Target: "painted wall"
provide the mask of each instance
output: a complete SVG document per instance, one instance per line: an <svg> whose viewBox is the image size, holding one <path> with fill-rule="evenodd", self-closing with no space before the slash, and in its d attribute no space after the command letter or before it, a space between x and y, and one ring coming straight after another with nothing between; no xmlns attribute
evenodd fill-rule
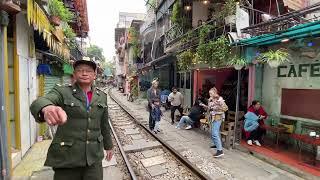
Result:
<svg viewBox="0 0 320 180"><path fill-rule="evenodd" d="M37 63L35 59L29 58L28 48L29 34L30 33L33 32L30 28L27 23L26 14L20 12L17 16L17 46L20 70L18 71L20 72L19 76L20 80L20 105L21 139L22 157L33 144L34 144L36 139L37 125L34 119L31 115L29 110L31 102L36 99L37 95L37 88L36 71Z"/></svg>
<svg viewBox="0 0 320 180"><path fill-rule="evenodd" d="M197 87L199 91L199 89L202 89L203 82L205 79L209 79L213 81L215 83L215 87L216 87L218 91L220 91L225 81L226 80L231 76L234 71L235 70L231 68L229 69L211 70L201 70L197 73L196 71L194 74L194 86L193 90L194 98L195 99L197 95Z"/></svg>
<svg viewBox="0 0 320 180"><path fill-rule="evenodd" d="M285 76L292 76L290 77L278 77L278 68L272 69L266 64L264 67L263 73L262 94L262 102L268 113L272 115L276 120L279 119L281 108L281 88L296 89L320 89L320 77L311 77L310 72L310 68L306 68L306 72L301 73L302 77L294 77L293 73L289 74L290 70L290 65L294 65L297 72L297 76L299 76L299 64L306 64L319 63L320 54L317 46L312 48L306 49L301 48L288 50L291 55L291 62L286 64L289 68L281 70L281 74L288 74ZM302 123L298 121L297 128L299 128L299 124ZM306 53L306 51L311 52L311 51L314 53ZM318 69L317 71L318 75L320 73ZM319 99L320 97L314 97ZM313 55L313 57L309 56ZM320 124L320 120L318 123Z"/></svg>
<svg viewBox="0 0 320 180"><path fill-rule="evenodd" d="M200 1L195 1L193 2L192 13L193 14L192 21L192 25L193 27L197 27L198 25L198 21L201 20L203 21L201 22L205 22L208 18L208 9L209 5L206 5L204 4Z"/></svg>

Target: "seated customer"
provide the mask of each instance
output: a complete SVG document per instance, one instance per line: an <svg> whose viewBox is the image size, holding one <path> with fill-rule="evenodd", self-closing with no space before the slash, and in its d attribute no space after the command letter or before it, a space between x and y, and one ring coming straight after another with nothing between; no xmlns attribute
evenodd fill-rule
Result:
<svg viewBox="0 0 320 180"><path fill-rule="evenodd" d="M263 135L266 134L266 131L264 127L264 121L267 117L268 116L264 109L261 105L259 101L253 101L251 106L248 108L248 112L245 117L246 118L245 123L245 133L247 140L247 144L249 145L256 144L257 146L261 146L260 142Z"/></svg>
<svg viewBox="0 0 320 180"><path fill-rule="evenodd" d="M185 123L188 126L184 129L188 130L192 128L194 124L200 120L204 112L205 112L204 105L198 98L195 102L193 107L192 107L188 116L182 116L177 126L176 127L177 129L181 129L182 125L183 127Z"/></svg>

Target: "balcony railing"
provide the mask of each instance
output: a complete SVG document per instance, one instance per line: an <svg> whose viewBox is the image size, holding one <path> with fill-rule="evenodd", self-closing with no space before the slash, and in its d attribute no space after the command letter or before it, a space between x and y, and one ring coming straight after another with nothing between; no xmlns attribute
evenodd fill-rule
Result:
<svg viewBox="0 0 320 180"><path fill-rule="evenodd" d="M273 17L261 11L246 7L242 7L248 10L250 17L250 26L241 30L243 31L241 32L250 34L252 36L256 36L269 33L273 33L281 31L283 31L289 28L297 25L302 24L316 20L320 20L317 17L309 19L308 20L305 16L320 10L320 3L317 3L313 5L302 9L297 11L293 11L283 15L277 17Z"/></svg>
<svg viewBox="0 0 320 180"><path fill-rule="evenodd" d="M165 44L166 46L171 43L175 40L182 36L183 34L183 30L180 26L176 25L175 25L173 26L172 26L169 30L165 32Z"/></svg>
<svg viewBox="0 0 320 180"><path fill-rule="evenodd" d="M179 48L181 52L182 51L186 49L195 48L198 46L200 38L199 37L200 32L202 27L206 26L207 25L212 25L213 28L211 30L206 39L206 41L211 41L209 40L215 39L228 32L234 31L235 30L235 26L230 26L229 24L225 24L218 19L212 19L206 23L185 33L182 32L184 31L176 27L173 27L166 32L165 37L166 39L165 48L167 48L179 42Z"/></svg>

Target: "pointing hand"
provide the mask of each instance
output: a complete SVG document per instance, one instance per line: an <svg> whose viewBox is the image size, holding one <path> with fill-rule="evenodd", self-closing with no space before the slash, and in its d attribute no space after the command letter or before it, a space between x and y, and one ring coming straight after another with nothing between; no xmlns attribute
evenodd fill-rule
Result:
<svg viewBox="0 0 320 180"><path fill-rule="evenodd" d="M57 125L62 125L66 123L67 119L67 115L65 111L60 107L52 105L48 105L50 106L47 106L42 109L42 113L44 114L44 119L48 124L48 125L52 126Z"/></svg>

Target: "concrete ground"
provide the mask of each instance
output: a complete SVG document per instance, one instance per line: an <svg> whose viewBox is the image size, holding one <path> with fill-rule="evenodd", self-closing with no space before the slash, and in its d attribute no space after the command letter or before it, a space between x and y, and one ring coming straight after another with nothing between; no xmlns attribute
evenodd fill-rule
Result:
<svg viewBox="0 0 320 180"><path fill-rule="evenodd" d="M237 150L224 150L225 156L220 159L213 158L214 150L210 148L211 142L209 134L203 133L200 129L188 130L176 130L175 125L171 125L170 111L166 111L160 125L162 132L157 134L171 146L177 150L186 157L199 168L213 179L219 179L222 177L217 177L217 171L223 174L231 174L234 179L252 180L265 179L281 180L294 179L302 179L302 178L273 166L250 155ZM134 116L143 118L143 121L147 121L149 116L146 110L146 100L140 99L130 102L127 101L125 96L114 89L112 93L124 104L130 109ZM214 167L212 168L206 168L208 167Z"/></svg>

